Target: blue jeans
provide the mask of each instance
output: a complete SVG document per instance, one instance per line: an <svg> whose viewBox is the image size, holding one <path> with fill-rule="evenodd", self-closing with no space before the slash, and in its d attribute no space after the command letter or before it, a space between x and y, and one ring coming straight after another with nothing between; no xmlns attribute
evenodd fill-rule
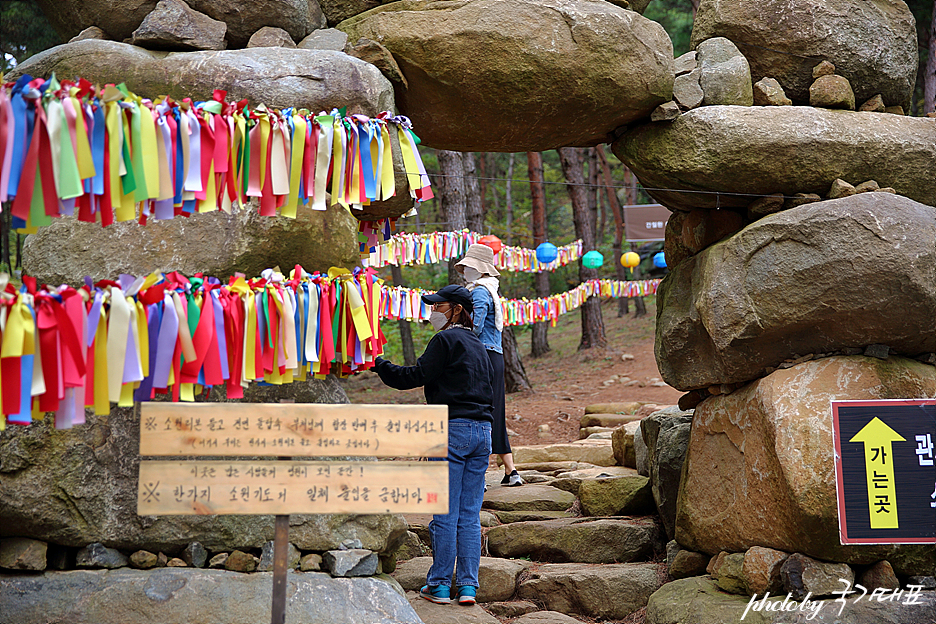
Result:
<svg viewBox="0 0 936 624"><path fill-rule="evenodd" d="M491 426L489 422L458 418L449 420L448 454L449 470L449 513L435 516L429 526L433 555L433 563L426 578L429 586L450 585L457 558L457 586L468 585L478 587L478 575L481 551L481 528L479 516L484 494L484 479L491 451Z"/></svg>

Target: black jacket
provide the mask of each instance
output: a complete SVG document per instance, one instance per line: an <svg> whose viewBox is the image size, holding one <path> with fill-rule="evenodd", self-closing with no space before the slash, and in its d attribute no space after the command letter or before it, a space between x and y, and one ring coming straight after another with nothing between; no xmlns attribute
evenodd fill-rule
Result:
<svg viewBox="0 0 936 624"><path fill-rule="evenodd" d="M398 366L378 357L375 361L374 370L385 384L396 389L404 390L424 386L427 403L449 406L449 418L465 418L492 422L493 373L489 358L481 341L472 331L459 327L436 332L415 366Z"/></svg>

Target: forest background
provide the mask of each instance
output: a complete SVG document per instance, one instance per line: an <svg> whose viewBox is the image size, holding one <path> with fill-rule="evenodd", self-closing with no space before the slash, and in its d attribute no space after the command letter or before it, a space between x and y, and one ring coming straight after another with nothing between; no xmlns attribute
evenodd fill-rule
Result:
<svg viewBox="0 0 936 624"><path fill-rule="evenodd" d="M507 245L534 247L545 240L561 245L583 237L586 251L597 249L606 260L600 269L585 269L577 263L537 276L526 273L502 273L501 294L513 298L531 298L565 291L590 278L637 279L660 276L665 270L653 266L652 257L662 249L662 242L638 244L622 240L621 205L652 203L630 171L614 157L608 158L604 146L592 148L568 148L540 153L459 153L423 148L421 152L437 198L420 205L418 216L398 221L398 231L416 232L449 231L468 227L481 233L497 235ZM63 43L33 0L3 0L0 5L0 71L5 72L35 53ZM917 82L909 114L918 116L934 110L936 95L936 0L907 0L917 24L919 59ZM688 51L693 19L700 0L652 0L643 15L660 23L671 37L676 57ZM449 263L380 270L386 282L435 289L460 278ZM396 341L391 323L385 324L390 358L412 364L433 333L428 326L401 321L397 324L401 339ZM582 335L579 350L606 345L599 302L593 299L581 309ZM13 271L21 266L22 237L10 231L8 209L0 215L0 268ZM512 332L504 333L509 391L529 388ZM531 355L537 357L549 351L546 323L515 328L517 332L532 332ZM633 273L627 273L618 261L623 251L639 251L643 262ZM632 303L622 298L617 308L618 316L629 314ZM647 311L643 301L633 301L637 316Z"/></svg>

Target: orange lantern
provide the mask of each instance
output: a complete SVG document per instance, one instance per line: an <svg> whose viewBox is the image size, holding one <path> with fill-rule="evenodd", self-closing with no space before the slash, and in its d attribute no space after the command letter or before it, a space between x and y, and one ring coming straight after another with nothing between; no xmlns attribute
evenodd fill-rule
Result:
<svg viewBox="0 0 936 624"><path fill-rule="evenodd" d="M493 235L487 235L478 239L478 243L483 244L489 247L493 250L494 254L497 254L503 247L503 243L497 236Z"/></svg>

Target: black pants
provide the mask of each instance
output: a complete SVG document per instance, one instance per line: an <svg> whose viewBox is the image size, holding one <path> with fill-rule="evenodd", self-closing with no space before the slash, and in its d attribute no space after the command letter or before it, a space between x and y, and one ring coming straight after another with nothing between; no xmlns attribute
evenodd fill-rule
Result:
<svg viewBox="0 0 936 624"><path fill-rule="evenodd" d="M502 354L492 350L487 350L494 374L493 418L492 433L492 454L507 454L512 453L507 433L505 407L505 374L504 359Z"/></svg>

